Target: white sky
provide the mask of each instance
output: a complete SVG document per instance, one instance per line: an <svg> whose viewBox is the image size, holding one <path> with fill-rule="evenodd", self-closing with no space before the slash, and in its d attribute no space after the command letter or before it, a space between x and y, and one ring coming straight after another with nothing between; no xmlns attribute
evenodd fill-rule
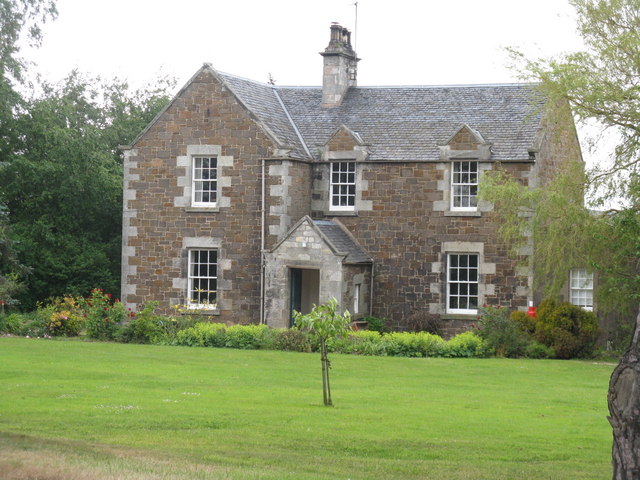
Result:
<svg viewBox="0 0 640 480"><path fill-rule="evenodd" d="M328 44L330 22L335 21L355 32L355 0L58 0L59 18L46 26L43 46L37 51L24 50L23 54L38 65L35 69L51 81L61 80L73 67L90 74L128 79L137 86L163 73L176 77L181 87L205 61L218 70L265 82L271 74L279 85L321 85L322 59L319 54ZM549 56L580 48L581 43L575 32L573 10L566 0L456 0L359 0L357 37L351 36L360 58L358 85L407 85L485 83L501 83L517 81L516 75L506 67L508 59L503 47L516 46L532 56Z"/></svg>

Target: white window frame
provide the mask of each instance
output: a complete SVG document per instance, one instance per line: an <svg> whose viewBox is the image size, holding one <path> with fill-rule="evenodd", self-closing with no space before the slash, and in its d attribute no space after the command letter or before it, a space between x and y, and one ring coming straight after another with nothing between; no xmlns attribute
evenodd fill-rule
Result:
<svg viewBox="0 0 640 480"><path fill-rule="evenodd" d="M353 314L359 314L360 312L360 300L361 288L361 284L357 283L359 284L355 284L353 303Z"/></svg>
<svg viewBox="0 0 640 480"><path fill-rule="evenodd" d="M194 309L213 310L217 309L218 259L218 250L209 248L193 248L188 250L188 259L186 303L188 307ZM201 258L202 252L207 252L207 259ZM207 289L202 289L203 284L207 284ZM211 255L215 256L212 262Z"/></svg>
<svg viewBox="0 0 640 480"><path fill-rule="evenodd" d="M569 288L569 300L571 304L578 306L585 310L589 311L593 311L593 273L588 271L587 269L573 269L570 271Z"/></svg>
<svg viewBox="0 0 640 480"><path fill-rule="evenodd" d="M462 252L458 253L447 253L447 271L446 275L447 281L446 309L447 313L460 314L477 314L478 305L480 300L480 284L479 280L480 272L480 254L475 252ZM471 266L470 258L475 258L475 266ZM453 297L457 299L455 307L451 305ZM462 257L466 258L466 262L461 262ZM475 304L475 308L470 308Z"/></svg>
<svg viewBox="0 0 640 480"><path fill-rule="evenodd" d="M329 176L329 211L355 211L356 198L357 168L355 160L348 161L339 161L331 162ZM334 205L334 199L338 199L338 205ZM342 205L344 198L346 201L347 205Z"/></svg>
<svg viewBox="0 0 640 480"><path fill-rule="evenodd" d="M479 162L476 160L453 160L451 163L451 183L450 187L451 203L450 205L451 211L478 211L477 198L479 179ZM461 205L455 205L458 200Z"/></svg>
<svg viewBox="0 0 640 480"><path fill-rule="evenodd" d="M206 155L193 155L192 160L192 206L197 207L216 207L218 202L218 160L216 156ZM210 164L206 167L202 166L206 160Z"/></svg>

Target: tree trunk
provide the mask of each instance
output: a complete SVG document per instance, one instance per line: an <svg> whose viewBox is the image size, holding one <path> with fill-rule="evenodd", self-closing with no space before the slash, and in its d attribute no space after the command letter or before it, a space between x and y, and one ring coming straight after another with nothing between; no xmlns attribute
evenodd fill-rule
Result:
<svg viewBox="0 0 640 480"><path fill-rule="evenodd" d="M330 372L331 364L328 358L328 354L325 350L325 362L326 382L327 400L325 403L326 406L333 406L332 401L331 395L330 380Z"/></svg>
<svg viewBox="0 0 640 480"><path fill-rule="evenodd" d="M635 330L631 345L624 355L611 376L608 395L608 403L610 415L609 421L613 428L613 446L612 450L613 464L613 480L640 480L640 338L640 306L639 308Z"/></svg>
<svg viewBox="0 0 640 480"><path fill-rule="evenodd" d="M323 394L323 402L325 406L330 405L330 399L328 396L328 378L327 357L326 344L324 339L320 339L320 348L321 358L322 372Z"/></svg>

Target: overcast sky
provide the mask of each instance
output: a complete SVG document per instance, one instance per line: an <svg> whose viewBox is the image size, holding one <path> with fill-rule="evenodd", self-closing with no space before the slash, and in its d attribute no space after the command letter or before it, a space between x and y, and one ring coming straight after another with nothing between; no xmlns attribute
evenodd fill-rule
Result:
<svg viewBox="0 0 640 480"><path fill-rule="evenodd" d="M61 80L73 67L90 74L128 79L138 85L163 73L176 77L180 86L186 82L205 61L218 70L265 82L271 74L279 85L321 85L322 59L318 54L328 44L330 23L335 21L350 29L360 59L358 85L411 85L485 83L505 83L517 81L516 74L507 68L508 59L503 47L516 46L532 56L550 56L581 47L576 34L573 11L566 0L459 0L455 1L417 0L359 0L357 23L354 0L75 0L58 0L59 18L45 27L44 43L39 50L22 52L36 63L38 71L51 81Z"/></svg>

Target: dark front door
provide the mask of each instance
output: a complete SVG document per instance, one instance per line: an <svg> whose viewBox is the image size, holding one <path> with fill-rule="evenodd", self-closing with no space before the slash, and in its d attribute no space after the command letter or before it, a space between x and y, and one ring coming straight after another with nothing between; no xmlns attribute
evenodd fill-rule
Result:
<svg viewBox="0 0 640 480"><path fill-rule="evenodd" d="M290 326L293 326L294 319L293 318L293 314L294 310L300 312L301 312L302 308L302 269L291 268L290 271Z"/></svg>
<svg viewBox="0 0 640 480"><path fill-rule="evenodd" d="M319 299L319 281L320 279L319 270L292 268L290 270L290 326L293 326L293 311L295 310L304 314L310 313L314 305L318 303Z"/></svg>

